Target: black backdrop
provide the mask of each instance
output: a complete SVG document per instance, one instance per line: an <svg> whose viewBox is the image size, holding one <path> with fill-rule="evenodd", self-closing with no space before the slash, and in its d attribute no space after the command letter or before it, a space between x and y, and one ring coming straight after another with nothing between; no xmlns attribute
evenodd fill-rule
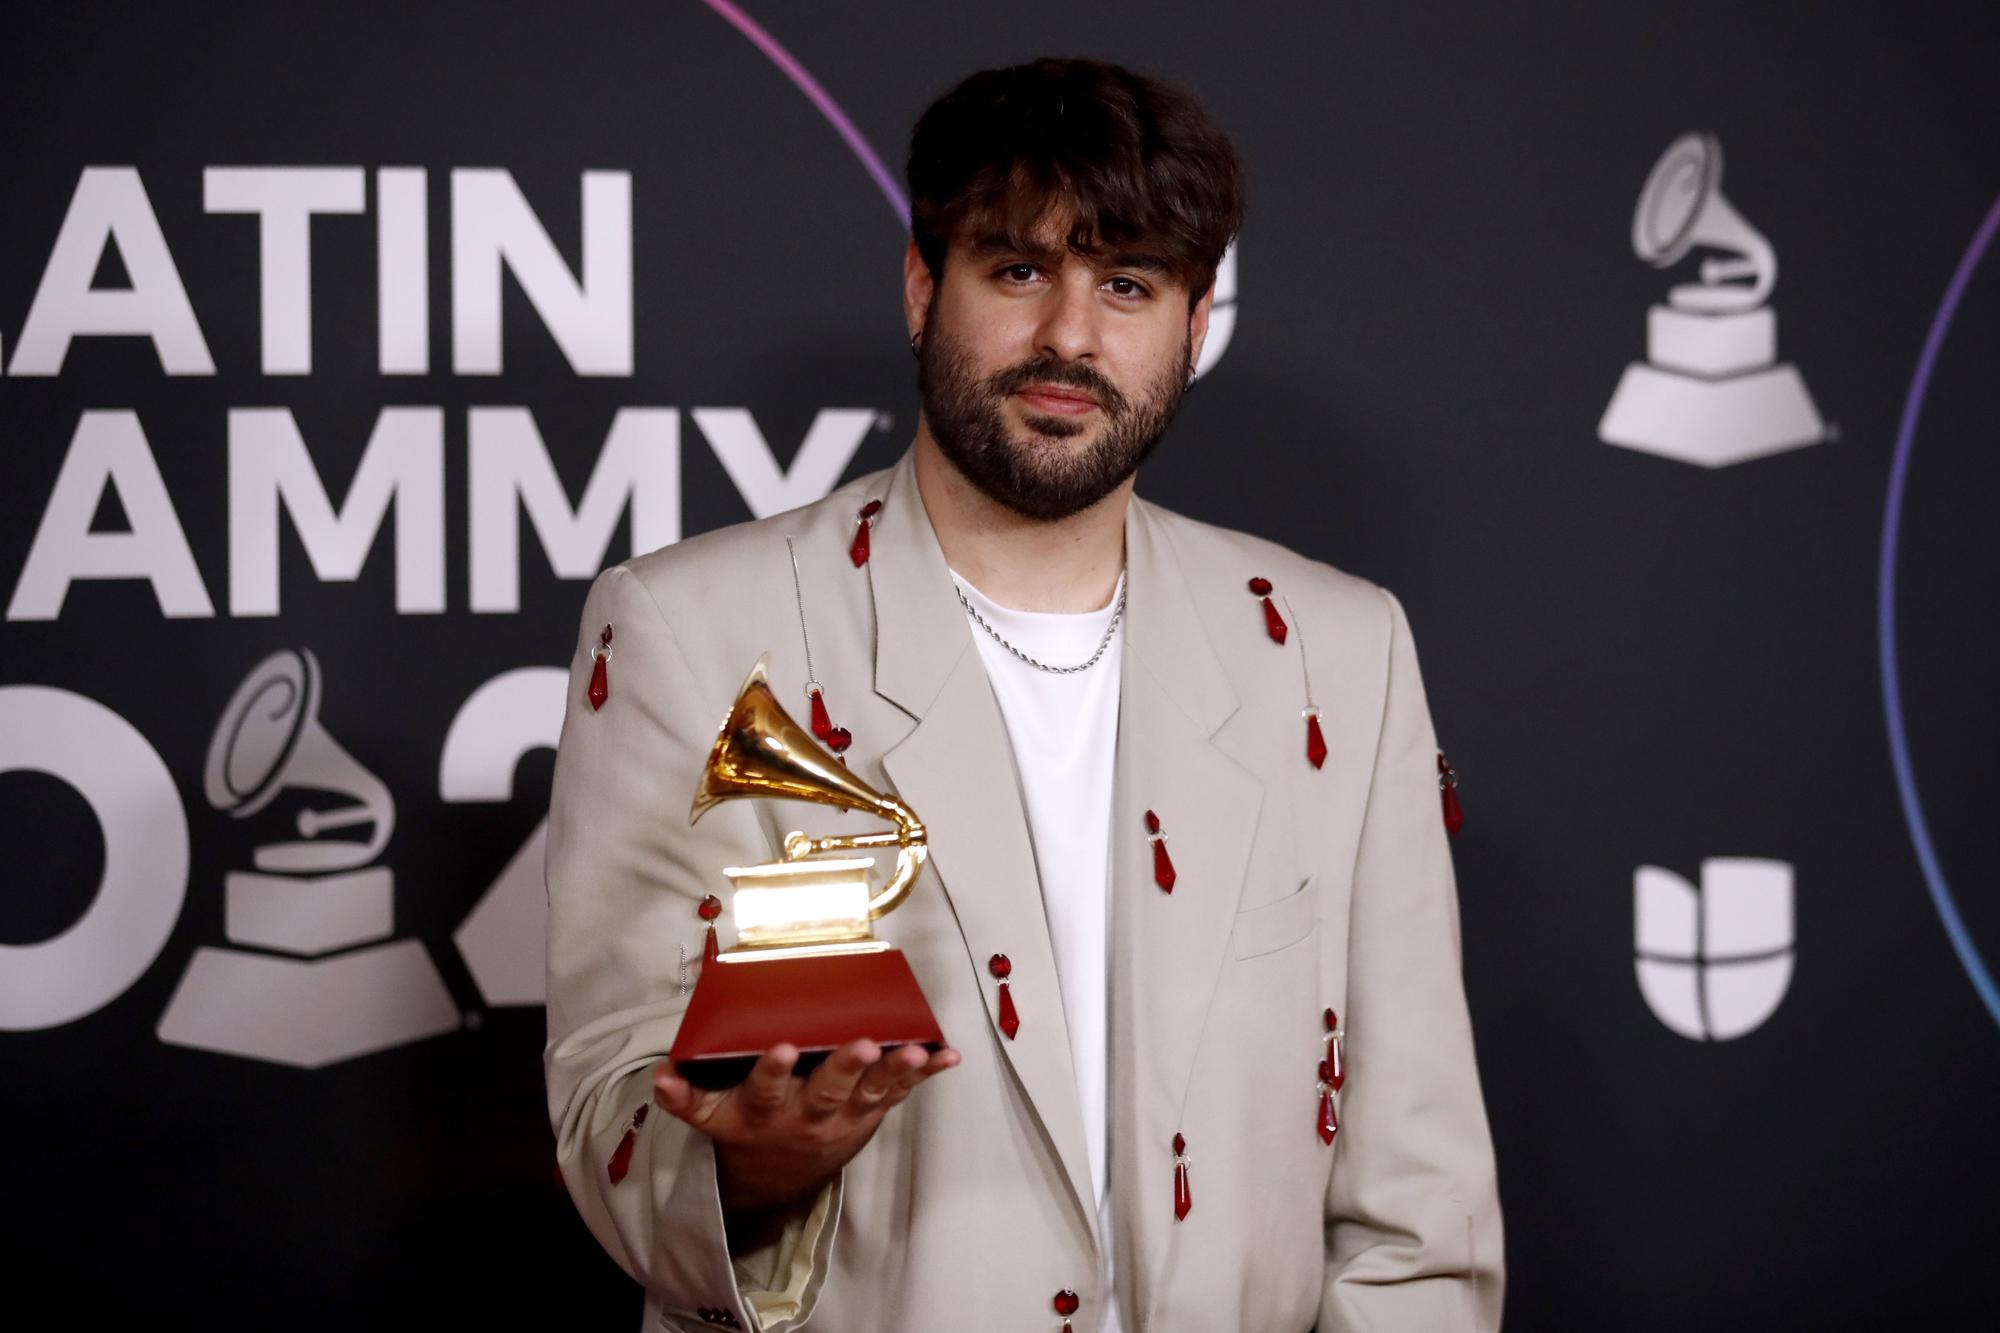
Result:
<svg viewBox="0 0 2000 1333"><path fill-rule="evenodd" d="M692 409L742 408L783 465L817 422L855 446L841 476L892 462L915 421L896 287L904 224L840 119L899 176L908 127L926 102L968 70L1053 53L1095 54L1189 81L1239 137L1254 175L1231 339L1140 483L1155 501L1268 536L1391 586L1410 608L1441 737L1460 773L1469 822L1457 842L1467 973L1508 1218L1510 1329L1994 1327L2000 1030L1975 982L2000 943L1991 867L1996 570L1987 515L2000 417L2000 260L1967 255L2000 190L2000 12L1985 4L946 5L667 1L615 5L16 7L0 64L7 171L0 230L0 794L0 1038L8 1255L16 1290L46 1289L65 1325L187 1310L229 1325L561 1313L567 1327L628 1327L638 1295L586 1234L554 1178L539 1066L544 1016L470 961L504 947L455 937L541 820L549 779L546 678L524 677L521 759L484 757L485 790L440 775L451 720L484 682L568 659L583 591L521 521L518 612L472 610L471 408L526 407L573 505L621 408L664 409L678 425L678 459L655 432L649 484L690 534L751 516L723 457L752 466L756 440L699 424ZM170 1039L162 1018L200 949L237 951L222 886L305 800L232 821L204 793L204 759L237 685L270 653L304 647L322 668L321 725L393 794L394 940L420 942L449 1031L317 1063ZM1828 426L1826 442L1716 469L1599 442L1598 420L1670 282L1633 255L1630 217L1652 163L1685 131L1719 136L1728 198L1777 251L1777 358L1798 368ZM385 521L355 579L321 579L291 520L278 524L278 615L241 614L232 537L270 498L231 499L232 412L287 409L337 505L385 408L440 409L442 519L409 531L444 552L443 611L397 612L398 518ZM625 173L630 185L632 372L581 375L517 280L504 284L504 373L454 372L451 175L504 169L572 272L583 271L582 173ZM1793 868L1789 988L1733 1040L1691 1040L1654 1015L1634 976L1636 869L1649 864L1696 882L1706 857L1765 857ZM35 374L24 326L86 167L135 171L215 371L169 375L146 337L79 335L56 374ZM64 468L88 481L85 412L137 422L214 614L168 614L145 578L77 578L56 612L20 590ZM263 372L258 221L203 210L208 167L357 167L367 210L311 222L312 373ZM380 373L376 292L379 167L426 171L429 373ZM102 889L116 826L186 829L188 865L147 846L129 896ZM57 570L111 551L73 522L38 553ZM140 524L124 471L91 520L98 535ZM123 943L62 954L63 934L96 913ZM95 271L99 289L139 280L123 236ZM80 999L55 1018L37 965L55 962ZM114 758L127 731L157 754L169 783ZM1883 613L1892 612L1900 694L1884 694ZM1904 420L1928 337L1937 342L1918 421ZM1889 717L1906 722L1909 783L1899 787ZM105 817L57 770L95 773ZM620 518L599 564L631 553L631 520ZM1939 306L1966 265L1948 337Z"/></svg>

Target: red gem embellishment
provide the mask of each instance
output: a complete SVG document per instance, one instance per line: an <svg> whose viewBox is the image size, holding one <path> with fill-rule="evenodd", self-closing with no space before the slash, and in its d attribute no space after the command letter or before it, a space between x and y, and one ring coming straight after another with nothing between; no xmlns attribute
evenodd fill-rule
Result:
<svg viewBox="0 0 2000 1333"><path fill-rule="evenodd" d="M1441 750L1437 760L1444 822L1449 834L1457 835L1463 823L1463 814L1457 793L1457 776Z"/></svg>
<svg viewBox="0 0 2000 1333"><path fill-rule="evenodd" d="M998 1022L1005 1036L1010 1040L1015 1039L1019 1030L1020 1022L1014 1001L1011 995L1011 986L1002 981L999 988L999 1013Z"/></svg>
<svg viewBox="0 0 2000 1333"><path fill-rule="evenodd" d="M1144 819L1149 841L1152 845L1155 883L1165 892L1171 894L1177 880L1177 875L1166 847L1166 836L1161 830L1160 821L1155 813L1150 809L1145 812Z"/></svg>
<svg viewBox="0 0 2000 1333"><path fill-rule="evenodd" d="M1325 1030L1326 1054L1318 1066L1319 1107L1316 1128L1323 1143L1330 1145L1339 1129L1335 1095L1345 1082L1342 1048L1344 1032L1339 1026L1337 1013L1328 1007L1323 1012L1323 1023Z"/></svg>
<svg viewBox="0 0 2000 1333"><path fill-rule="evenodd" d="M1009 980L1011 973L1011 962L1005 954L996 953L989 959L989 971L998 980L998 1025L1009 1040L1015 1039L1019 1029L1020 1021L1012 995Z"/></svg>
<svg viewBox="0 0 2000 1333"><path fill-rule="evenodd" d="M1175 1168L1174 1185L1174 1209L1177 1222L1184 1220L1193 1207L1189 1174L1189 1160L1186 1154L1186 1144L1183 1135L1176 1133L1173 1140Z"/></svg>
<svg viewBox="0 0 2000 1333"><path fill-rule="evenodd" d="M810 702L810 729L815 738L825 743L832 734L833 729L828 710L823 697L823 692L817 684L808 684L808 691Z"/></svg>
<svg viewBox="0 0 2000 1333"><path fill-rule="evenodd" d="M883 507L880 499L870 499L858 512L857 530L849 548L850 561L857 568L865 564L870 556L870 521Z"/></svg>
<svg viewBox="0 0 2000 1333"><path fill-rule="evenodd" d="M848 728L842 727L833 727L826 738L827 747L832 750L842 764L846 763L844 752L852 745L852 735Z"/></svg>
<svg viewBox="0 0 2000 1333"><path fill-rule="evenodd" d="M703 955L704 964L715 961L719 953L719 945L714 923L720 916L722 909L721 901L713 894L704 897L697 910L699 918L709 923L704 944Z"/></svg>
<svg viewBox="0 0 2000 1333"><path fill-rule="evenodd" d="M1261 599L1267 635L1277 644L1283 645L1287 639L1288 627L1270 597L1273 586L1267 578L1256 577L1249 580L1249 590Z"/></svg>
<svg viewBox="0 0 2000 1333"><path fill-rule="evenodd" d="M1062 1289L1055 1294L1053 1301L1055 1312L1066 1318L1077 1313L1080 1307L1080 1299L1074 1291L1069 1289Z"/></svg>
<svg viewBox="0 0 2000 1333"><path fill-rule="evenodd" d="M1313 700L1307 648L1301 632L1300 663L1305 702L1300 714L1306 721L1306 756L1310 765L1316 770L1322 767L1328 752L1320 722L1320 710ZM1275 640L1282 644L1286 636L1285 625L1267 596L1263 602L1267 615L1267 629ZM1269 580L1257 579L1251 583L1252 591L1269 591ZM1286 608L1291 609L1287 597Z"/></svg>
<svg viewBox="0 0 2000 1333"><path fill-rule="evenodd" d="M1270 599L1265 597L1263 604L1267 633L1275 643L1282 645L1287 639L1288 627Z"/></svg>
<svg viewBox="0 0 2000 1333"><path fill-rule="evenodd" d="M613 635L612 626L607 623L600 635L600 641L590 649L594 664L587 690L587 697L594 711L600 710L608 698L608 674L607 663L612 654L610 646Z"/></svg>
<svg viewBox="0 0 2000 1333"><path fill-rule="evenodd" d="M637 1132L646 1120L651 1103L643 1103L636 1110L629 1126L607 1165L607 1175L613 1185L620 1183L628 1172L631 1158L635 1149Z"/></svg>

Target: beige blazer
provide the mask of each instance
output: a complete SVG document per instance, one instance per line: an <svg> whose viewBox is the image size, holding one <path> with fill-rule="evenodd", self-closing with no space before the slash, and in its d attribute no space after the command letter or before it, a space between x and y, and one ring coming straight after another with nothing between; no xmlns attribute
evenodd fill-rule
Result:
<svg viewBox="0 0 2000 1333"><path fill-rule="evenodd" d="M1055 965L1007 732L905 455L899 463L792 512L695 537L604 571L585 604L555 773L546 867L550 906L546 1072L561 1171L586 1223L646 1292L645 1327L849 1330L1060 1330L1054 1293L1077 1292L1076 1333L1100 1327L1100 1246L1111 1246L1127 1330L1489 1330L1499 1325L1503 1230L1462 982L1454 874L1441 818L1433 728L1404 611L1387 591L1273 544L1132 500L1125 526L1128 593L1112 815L1110 1168L1118 1235L1099 1236ZM871 821L805 803L734 800L689 828L686 811L717 728L749 666L766 651L778 696L803 722L809 671L785 537L795 543L812 663L856 774L905 800L927 824L933 855L908 902L877 926L908 958L962 1064L915 1091L830 1187L771 1244L731 1262L706 1138L654 1108L634 1134L628 1172L614 1185L608 1168L673 1040L701 954L700 898L726 892L723 865L777 859L785 830L859 832ZM1333 1147L1316 1134L1325 1008L1345 1026L1347 1076ZM1011 1041L999 1029L990 955L1008 954L1021 1028ZM1259 575L1289 600L1290 639L1274 644L1247 580ZM594 711L584 696L603 625L614 627L608 702ZM1158 812L1178 879L1171 895L1156 886L1144 814ZM1331 754L1318 770L1305 759L1305 667ZM1175 1220L1173 1138L1185 1136L1194 1207ZM866 565L848 559L858 509L881 498Z"/></svg>

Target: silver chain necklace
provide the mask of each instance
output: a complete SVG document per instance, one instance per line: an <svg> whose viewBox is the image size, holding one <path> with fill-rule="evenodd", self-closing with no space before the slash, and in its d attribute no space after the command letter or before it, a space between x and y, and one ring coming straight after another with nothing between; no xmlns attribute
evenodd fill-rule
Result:
<svg viewBox="0 0 2000 1333"><path fill-rule="evenodd" d="M1095 651L1085 662L1071 666L1052 666L1028 655L1012 644L986 621L966 596L963 588L954 580L954 590L967 613L992 639L1021 661L1039 670L1053 674L1073 674L1081 672L1096 664L1106 651L1119 624L1126 604L1126 591L1125 580L1121 574L1119 594L1112 616L1103 637Z"/></svg>

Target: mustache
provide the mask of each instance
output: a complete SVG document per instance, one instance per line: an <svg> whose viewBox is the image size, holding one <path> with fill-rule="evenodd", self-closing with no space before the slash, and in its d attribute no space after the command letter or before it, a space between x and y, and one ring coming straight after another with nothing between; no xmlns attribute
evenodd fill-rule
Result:
<svg viewBox="0 0 2000 1333"><path fill-rule="evenodd" d="M995 397L1004 397L1036 384L1047 384L1076 389L1090 393L1107 413L1115 415L1123 412L1127 406L1124 397L1107 378L1080 362L1063 362L1040 359L1020 364L992 376L988 382L989 389Z"/></svg>

